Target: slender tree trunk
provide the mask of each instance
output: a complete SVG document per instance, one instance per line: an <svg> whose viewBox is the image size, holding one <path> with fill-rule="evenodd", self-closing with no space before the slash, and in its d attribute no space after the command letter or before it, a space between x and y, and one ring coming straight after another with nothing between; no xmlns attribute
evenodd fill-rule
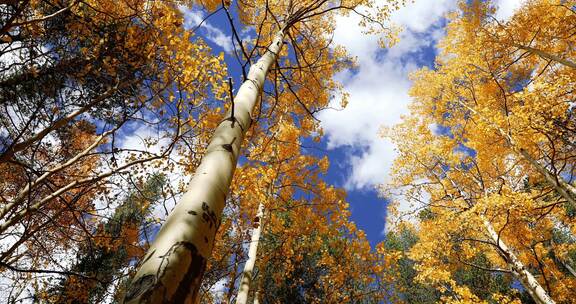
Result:
<svg viewBox="0 0 576 304"><path fill-rule="evenodd" d="M259 220L255 221L258 226L253 229L248 255L248 259L245 264L240 285L238 294L236 300L236 304L246 304L248 299L250 285L252 282L253 277L252 277L255 264L257 256L257 252L262 228L262 222L264 210L264 206L261 202L258 208L257 219Z"/></svg>
<svg viewBox="0 0 576 304"><path fill-rule="evenodd" d="M546 291L535 278L526 268L514 253L503 241L500 237L499 233L497 233L492 224L485 216L481 214L480 217L487 231L489 236L500 251L501 255L505 260L512 273L523 286L537 304L555 304L555 301L550 297ZM459 189L453 180L449 179L453 186L457 189Z"/></svg>
<svg viewBox="0 0 576 304"><path fill-rule="evenodd" d="M555 252L554 248L556 245L552 237L550 241L551 248L550 248L554 253L554 255L557 261L561 263L566 270L573 276L576 277L576 270L569 264L574 264L573 260L568 256L567 255L563 257L559 255ZM567 228L561 221L554 217L552 218L556 225Z"/></svg>
<svg viewBox="0 0 576 304"><path fill-rule="evenodd" d="M560 261L563 265L570 273L572 276L576 277L576 271L569 263L575 264L574 263L574 262L571 258L567 256L568 257L563 258L559 257ZM566 261L563 260L565 259Z"/></svg>
<svg viewBox="0 0 576 304"><path fill-rule="evenodd" d="M543 176L547 183L553 187L555 191L568 201L571 206L576 208L576 189L572 186L564 181L563 181L561 177L558 177L550 172L528 153L525 149L520 148L518 152L520 154Z"/></svg>
<svg viewBox="0 0 576 304"><path fill-rule="evenodd" d="M518 154L530 163L544 178L547 183L562 197L567 200L568 204L575 208L576 208L576 188L573 186L567 183L560 177L558 177L543 166L524 149L518 146L510 135L497 125L466 104L460 101L457 101L463 106L475 114L479 115L481 119L482 119L495 128L496 130L510 146L514 153Z"/></svg>
<svg viewBox="0 0 576 304"><path fill-rule="evenodd" d="M545 59L551 60L572 68L576 69L576 63L575 63L571 61L552 54L543 51L539 49L534 48L517 44L513 45L518 48L539 56Z"/></svg>
<svg viewBox="0 0 576 304"><path fill-rule="evenodd" d="M244 136L251 123L251 115L263 86L268 71L275 61L282 47L285 29L283 27L276 35L264 55L250 69L247 80L243 83L234 99L233 115L218 126L197 170L190 182L187 191L166 220L148 251L141 261L137 272L131 282L124 299L124 303L193 303L197 297L207 261L211 253L216 232L221 222L221 216Z"/></svg>
<svg viewBox="0 0 576 304"><path fill-rule="evenodd" d="M257 304L261 303L259 301L260 291L258 290L255 292L253 304Z"/></svg>
<svg viewBox="0 0 576 304"><path fill-rule="evenodd" d="M526 268L523 264L506 244L502 241L492 225L484 216L481 216L484 225L491 239L495 242L505 258L512 272L531 296L534 301L539 304L555 304L555 301L550 297L546 291L535 278Z"/></svg>

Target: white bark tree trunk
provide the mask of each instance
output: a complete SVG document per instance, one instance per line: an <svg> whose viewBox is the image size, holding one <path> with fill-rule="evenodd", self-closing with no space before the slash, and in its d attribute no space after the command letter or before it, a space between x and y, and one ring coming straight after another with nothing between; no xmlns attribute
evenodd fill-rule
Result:
<svg viewBox="0 0 576 304"><path fill-rule="evenodd" d="M257 291L255 293L253 304L258 304L260 303L259 300L260 293L261 292Z"/></svg>
<svg viewBox="0 0 576 304"><path fill-rule="evenodd" d="M495 128L498 132L508 143L514 153L518 154L530 163L544 178L547 183L554 188L555 191L566 200L569 205L576 208L576 188L563 180L562 177L557 176L550 171L538 162L538 160L532 157L526 150L521 147L519 147L511 136L501 128L494 123L489 119L485 117L469 106L461 101L457 102L475 114L479 115L481 119L482 119Z"/></svg>
<svg viewBox="0 0 576 304"><path fill-rule="evenodd" d="M490 237L502 252L513 274L521 283L531 296L534 301L539 304L555 304L555 301L550 297L546 291L529 271L525 267L523 264L506 244L502 241L492 225L483 215L482 217L483 223Z"/></svg>
<svg viewBox="0 0 576 304"><path fill-rule="evenodd" d="M576 69L576 63L571 61L552 54L542 51L542 50L523 45L515 44L514 46L518 48L539 56L542 58L550 60L555 61L563 65Z"/></svg>
<svg viewBox="0 0 576 304"><path fill-rule="evenodd" d="M236 304L246 304L248 299L249 292L253 277L252 277L255 264L257 256L257 252L262 228L262 221L264 213L264 206L261 202L258 208L257 219L258 226L254 228L252 233L250 247L249 245L248 259L245 264L242 276L238 294L236 300ZM256 302L256 296L255 299Z"/></svg>
<svg viewBox="0 0 576 304"><path fill-rule="evenodd" d="M573 260L569 257L561 258L560 256L559 258L564 267L569 271L572 276L576 277L576 270L568 263L570 263L574 264ZM563 260L565 259L566 261Z"/></svg>
<svg viewBox="0 0 576 304"><path fill-rule="evenodd" d="M553 250L557 260L559 261L572 276L576 277L576 270L569 264L574 264L573 260L568 256L567 255L563 256L558 255L553 248L557 245L556 244L553 239L552 237L550 241L551 249L552 250ZM566 226L563 222L559 220L555 217L551 217L556 226L563 230L568 231L569 231L570 228ZM573 236L571 239L574 240Z"/></svg>
<svg viewBox="0 0 576 304"><path fill-rule="evenodd" d="M245 133L250 126L252 113L257 102L268 72L275 62L283 44L284 29L281 29L275 36L267 51L250 69L247 79L240 88L234 100L234 119L225 120L217 127L205 154L190 183L186 192L166 220L148 251L141 261L138 271L132 280L124 298L124 303L193 303L197 297L207 260L211 253L216 232L220 224L222 212Z"/></svg>
<svg viewBox="0 0 576 304"><path fill-rule="evenodd" d="M547 183L553 187L557 193L567 200L568 204L576 208L576 189L572 186L564 181L562 178L555 175L550 172L522 148L520 148L519 153L531 164L536 168L539 173L543 176Z"/></svg>

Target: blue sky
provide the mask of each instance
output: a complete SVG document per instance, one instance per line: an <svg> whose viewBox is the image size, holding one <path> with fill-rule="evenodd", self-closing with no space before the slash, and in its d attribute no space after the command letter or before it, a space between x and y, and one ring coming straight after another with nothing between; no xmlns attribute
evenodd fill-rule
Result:
<svg viewBox="0 0 576 304"><path fill-rule="evenodd" d="M457 8L457 0L416 0L392 15L392 21L403 28L399 43L389 49L384 50L379 47L375 36L361 35L357 15L338 19L334 42L346 47L351 55L357 57L358 69L341 73L337 77L351 97L348 106L342 111L328 110L318 114L326 135L319 144L321 149L326 151L331 163L326 179L329 183L347 190L353 220L359 228L365 231L370 242L373 246L384 239L386 207L388 200L379 197L375 187L387 183L391 166L396 156L393 145L378 135L378 130L383 126L392 126L400 121L401 115L408 114L407 109L410 99L408 92L410 85L408 74L424 66L432 67L436 53L436 43L444 36L445 14ZM220 12L207 20L198 31L217 52L224 51L230 74L239 83L241 72L231 52L232 48L231 34L224 13ZM500 0L495 2L498 7L497 18L502 19L508 18L523 0ZM194 27L201 21L205 13L197 10L185 10L187 27ZM337 96L333 101L335 108L339 107L340 101ZM408 208L407 204L400 203L401 208Z"/></svg>

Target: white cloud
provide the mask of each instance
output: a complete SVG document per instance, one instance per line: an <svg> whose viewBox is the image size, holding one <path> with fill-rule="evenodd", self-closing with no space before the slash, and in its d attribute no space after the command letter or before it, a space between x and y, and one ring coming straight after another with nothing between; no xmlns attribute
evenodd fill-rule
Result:
<svg viewBox="0 0 576 304"><path fill-rule="evenodd" d="M524 4L525 0L497 0L493 2L495 3L494 4L497 9L495 14L495 18L499 20L506 20L513 16L513 15L517 9L518 9Z"/></svg>
<svg viewBox="0 0 576 304"><path fill-rule="evenodd" d="M437 0L433 1L427 0L415 0L414 2L407 5L392 15L392 21L403 26L408 30L412 32L420 32L420 33L428 31L448 12L456 7L457 1L453 0Z"/></svg>
<svg viewBox="0 0 576 304"><path fill-rule="evenodd" d="M140 151L144 151L150 153L157 154L161 154L166 148L170 143L170 139L163 136L160 131L146 124L140 124L133 131L128 134L125 134L126 137L120 138L120 143L119 145L121 149L127 149ZM153 144L150 145L151 140Z"/></svg>
<svg viewBox="0 0 576 304"><path fill-rule="evenodd" d="M184 15L185 19L184 25L186 29L196 28L199 24L201 28L205 30L204 37L217 45L223 49L227 53L231 53L233 49L232 41L230 36L226 35L222 30L214 26L205 19L204 12L198 9L192 9L187 7L181 6L180 9Z"/></svg>
<svg viewBox="0 0 576 304"><path fill-rule="evenodd" d="M140 124L135 129L118 140L118 147L123 150L138 151L144 152L146 156L159 155L166 152L172 142L172 138L167 136L164 132L156 128L146 124ZM175 196L169 198L161 204L156 204L152 210L153 217L164 220L167 215L166 210L171 211L179 200L182 194L178 190L188 183L190 177L182 174L183 167L173 170L162 170L161 172L165 174L167 179L166 186L174 190L169 192ZM162 167L166 167L170 163L174 164L185 163L184 156L179 154L176 150L171 150L168 157L157 161ZM133 170L133 178L140 176L146 178L159 171L151 162L141 166L141 171ZM127 157L119 157L123 160Z"/></svg>
<svg viewBox="0 0 576 304"><path fill-rule="evenodd" d="M410 102L408 91L411 85L407 75L421 66L424 57L444 34L442 28L442 17L448 12L456 8L457 0L426 1L417 0L393 14L392 21L406 29L401 34L399 43L390 49L384 51L380 49L374 36L360 35L361 29L357 26L358 16L352 16L338 19L335 35L335 42L346 47L350 54L358 58L359 69L355 75L348 72L338 75L338 79L343 82L345 89L350 95L349 105L343 111L326 111L319 115L328 138L329 149L346 146L360 154L350 154L348 160L352 167L352 173L346 183L346 189L361 189L375 186L386 182L392 163L396 156L393 145L378 135L378 130L382 125L391 126L399 122L402 115L408 112L407 107ZM339 104L339 100L333 100L334 105Z"/></svg>
<svg viewBox="0 0 576 304"><path fill-rule="evenodd" d="M224 299L224 297L228 288L229 283L229 279L227 278L223 278L218 281L213 285L211 286L210 290L209 290L212 296L216 297L216 299Z"/></svg>

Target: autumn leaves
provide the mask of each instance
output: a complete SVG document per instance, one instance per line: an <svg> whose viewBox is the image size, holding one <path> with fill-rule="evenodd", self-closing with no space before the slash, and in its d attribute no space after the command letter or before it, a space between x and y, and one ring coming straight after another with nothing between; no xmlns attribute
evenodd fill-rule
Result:
<svg viewBox="0 0 576 304"><path fill-rule="evenodd" d="M225 73L221 56L213 56L205 44L174 23L183 19L178 7L165 2L131 1L15 1L2 6L2 27L4 37L2 47L0 98L2 106L0 171L2 175L1 198L2 272L3 279L10 283L3 297L13 301L29 296L22 293L33 286L32 296L39 301L59 303L72 301L101 302L110 297L109 285L119 290L126 278L123 272L135 258L143 255L151 225L158 222L158 215L150 214L155 204L167 201L174 189L160 186L159 195L147 195L146 186L158 174L174 172L176 165L181 170L195 161L175 162L169 158L184 152L190 160L189 143L194 140L201 144L200 132L192 132L199 109L213 107L200 101L198 96L217 95L219 84ZM129 212L121 208L122 201L136 195L134 191L141 195ZM140 144L125 145L125 135L139 132ZM106 233L100 228L112 225L122 226L122 232ZM108 268L95 269L101 259L105 260Z"/></svg>
<svg viewBox="0 0 576 304"><path fill-rule="evenodd" d="M576 17L570 5L548 1L528 1L509 21L500 21L493 18L491 4L476 1L468 5L462 4L461 11L452 15L434 70L424 69L414 74L413 103L410 116L392 132L401 155L396 163L395 186L403 190L403 199L413 203L422 209L418 231L419 239L408 252L407 257L416 263L417 280L440 290L445 301L457 303L478 303L484 301L513 302L522 297L510 287L506 290L486 289L479 293L471 282L462 280L458 274L473 268L499 276L509 276L521 283L525 292L536 303L569 303L574 296L575 277L562 265L560 256L571 256L576 253L573 238L575 232L573 206L574 143L573 89L576 70L568 63L575 55L573 45L573 29L567 27ZM560 247L557 241L559 234L567 237Z"/></svg>
<svg viewBox="0 0 576 304"><path fill-rule="evenodd" d="M84 302L170 302L355 303L384 301L418 303L517 303L528 298L537 303L570 303L576 289L575 192L573 182L575 156L574 81L574 2L529 0L509 21L494 20L490 2L462 2L460 10L449 16L446 37L441 41L436 67L414 73L412 114L389 133L399 149L392 187L402 192L396 204L413 203L412 219L390 227L387 239L374 250L350 220L344 192L323 181L329 162L302 143L306 137L319 141L322 131L314 114L328 107L332 95L342 89L333 76L351 65L345 50L330 43L337 14L360 13L368 30L391 40L395 31L385 23L398 1L379 8L373 1L238 1L221 8L221 1L200 1L210 11L224 13L237 34L244 25L254 35L250 40L234 36L234 63L224 62L224 53L214 54L194 30L185 30L179 4L165 1L122 0L118 1L11 1L1 7L1 58L0 84L1 123L0 273L11 285L1 290L12 303L26 298L49 303ZM235 88L226 80L228 63L250 68L249 74L232 75L243 83Z"/></svg>
<svg viewBox="0 0 576 304"><path fill-rule="evenodd" d="M200 287L203 272L214 270L220 256L243 260L242 248L230 255L225 250L229 245L240 246L249 221L242 220L262 203L270 224L262 229L284 234L266 236L279 244L269 249L280 256L287 251L295 262L320 263L311 280L323 280L327 268L332 275L325 285L313 284L317 297L336 286L358 286L343 275L353 268L338 268L333 255L347 256L348 261L366 261L366 240L346 241L355 227L347 222L343 192L325 184L319 176L328 167L327 160L302 152L300 137L321 134L314 113L328 106L330 92L340 88L331 77L350 62L342 49L332 50L328 35L333 29L332 17L340 13L351 13L359 5L373 6L370 1L353 1L334 5L328 1L271 1L237 4L235 8L242 25L253 28L258 35L247 41L236 41L238 62L251 68L234 98L234 109L230 106L222 54L214 55L202 40L183 28L179 2L127 0L119 1L14 1L2 6L4 16L2 28L3 53L15 60L2 62L3 148L2 236L8 239L2 253L2 273L13 282L8 298L16 302L31 285L33 298L47 302L155 301L191 302L201 293L207 302L212 297ZM242 182L229 189L239 156L245 158ZM323 227L316 236L297 242L300 227ZM155 185L154 195L147 195L153 173L161 173L169 179ZM374 12L382 23L387 18L390 8L384 7ZM254 275L251 298L265 282ZM220 1L201 3L208 9L218 9ZM187 191L179 177L193 176ZM235 240L229 243L214 246L214 238ZM127 211L120 202L124 198L133 203ZM130 281L136 259L140 272ZM308 257L305 248L323 251ZM290 276L307 275L307 268L298 268L298 273ZM354 289L333 294L335 300ZM377 29L387 37L392 33L386 28ZM182 203L172 209L171 203L178 198ZM114 226L121 231L108 232L105 228ZM297 268L289 266L286 273L294 273ZM107 263L107 268L98 269L98 263ZM234 31L238 24L229 18ZM357 248L365 250L360 259ZM234 121L226 120L234 112ZM157 234L158 223L164 224Z"/></svg>

